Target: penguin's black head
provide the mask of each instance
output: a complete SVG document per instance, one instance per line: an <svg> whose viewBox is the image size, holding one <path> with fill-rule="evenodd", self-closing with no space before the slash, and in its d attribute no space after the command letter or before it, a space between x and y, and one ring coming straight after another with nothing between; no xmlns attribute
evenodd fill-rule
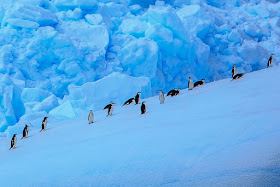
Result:
<svg viewBox="0 0 280 187"><path fill-rule="evenodd" d="M188 78L191 79L191 77Z"/></svg>
<svg viewBox="0 0 280 187"><path fill-rule="evenodd" d="M205 79L200 80L203 82L205 82Z"/></svg>
<svg viewBox="0 0 280 187"><path fill-rule="evenodd" d="M271 54L271 56L274 56L276 54Z"/></svg>
<svg viewBox="0 0 280 187"><path fill-rule="evenodd" d="M143 101L142 104L145 104L146 102L147 101Z"/></svg>

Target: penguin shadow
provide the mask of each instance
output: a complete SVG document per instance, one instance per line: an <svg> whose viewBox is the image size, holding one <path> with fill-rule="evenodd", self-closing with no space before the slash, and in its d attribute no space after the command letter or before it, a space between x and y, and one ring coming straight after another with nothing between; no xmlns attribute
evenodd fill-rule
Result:
<svg viewBox="0 0 280 187"><path fill-rule="evenodd" d="M52 129L53 128L48 128L44 130L40 130L39 132L42 132L47 131Z"/></svg>
<svg viewBox="0 0 280 187"><path fill-rule="evenodd" d="M141 117L146 115L150 113L151 112L147 112L143 114L140 114Z"/></svg>
<svg viewBox="0 0 280 187"><path fill-rule="evenodd" d="M21 138L21 140L27 139L33 137L35 135L31 135L24 138Z"/></svg>
<svg viewBox="0 0 280 187"><path fill-rule="evenodd" d="M15 148L9 149L9 151L15 150L22 147L20 146L16 146Z"/></svg>
<svg viewBox="0 0 280 187"><path fill-rule="evenodd" d="M96 120L98 121L94 121L94 122L89 124L89 123L86 124L89 126L94 126L98 125L104 121L105 120Z"/></svg>

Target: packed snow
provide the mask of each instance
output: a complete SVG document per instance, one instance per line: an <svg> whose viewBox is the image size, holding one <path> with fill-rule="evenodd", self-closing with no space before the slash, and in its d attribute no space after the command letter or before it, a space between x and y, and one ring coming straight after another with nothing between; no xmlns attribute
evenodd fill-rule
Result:
<svg viewBox="0 0 280 187"><path fill-rule="evenodd" d="M178 96L166 99L164 104L159 104L158 96L141 100L146 102L148 112L144 115L140 115L140 105L116 106L112 116L106 117L107 111L94 111L95 120L93 124L89 125L87 119L89 110L74 118L62 121L58 121L51 117L46 131L40 132L35 128L36 123L29 124L31 132L28 138L21 140L21 131L18 135L18 143L15 149L9 151L10 139L4 137L0 142L0 171L1 186L257 186L280 186L280 165L279 148L280 128L279 123L280 101L279 97L280 87L277 82L280 77L280 66L246 74L242 79L234 81L227 79L206 84L191 91L183 90ZM18 130L11 127L11 133ZM71 114L69 110L64 114ZM89 86L98 86L94 84Z"/></svg>
<svg viewBox="0 0 280 187"><path fill-rule="evenodd" d="M10 133L7 127L14 126L22 127L26 123L33 123L40 120L45 115L51 115L57 119L71 118L89 109L100 110L102 106L112 98L116 100L117 104L133 92L144 90L143 98L155 95L158 89L167 91L175 87L186 88L189 75L194 80L205 78L207 82L214 81L230 77L232 64L237 64L238 69L243 72L252 72L266 67L267 60L272 53L276 54L273 66L278 65L280 58L280 2L259 0L250 1L244 0L167 0L163 1L149 0L22 0L15 1L8 0L0 0L0 136L5 136ZM73 99L73 93L79 93L90 88L96 99L91 99L83 93ZM136 86L131 84L125 85L124 81L144 83ZM105 86L95 86L101 82L107 82ZM108 82L114 84L114 89L109 88ZM71 111L66 116L64 110Z"/></svg>

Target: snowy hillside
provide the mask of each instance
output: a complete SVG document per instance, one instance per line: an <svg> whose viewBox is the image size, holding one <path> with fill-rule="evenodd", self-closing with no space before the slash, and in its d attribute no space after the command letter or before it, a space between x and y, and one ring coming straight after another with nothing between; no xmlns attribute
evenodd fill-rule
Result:
<svg viewBox="0 0 280 187"><path fill-rule="evenodd" d="M0 136L6 136L9 132L8 126L17 126L22 127L29 122L36 124L46 115L51 115L57 119L70 119L89 109L98 110L109 100L113 100L119 104L123 102L123 98L130 97L132 93L143 90L143 97L150 97L156 95L158 88L166 91L175 87L186 88L189 75L196 81L204 78L209 82L230 77L232 65L237 64L238 69L243 72L249 72L261 69L265 67L270 54L276 54L273 65L278 64L280 60L280 2L273 0L169 0L161 1L147 0L0 0ZM92 91L90 95L84 95L83 91L88 89ZM65 110L69 111L68 115L62 115ZM135 82L140 84L130 84Z"/></svg>
<svg viewBox="0 0 280 187"><path fill-rule="evenodd" d="M9 151L10 139L0 139L0 172L1 186L161 186L280 186L280 159L279 155L280 141L280 128L279 121L280 105L279 92L280 66L246 74L242 79L232 82L228 79L209 83L192 91L183 90L179 97L167 98L165 104L159 104L158 97L145 99L147 106L147 114L140 116L140 105L134 105L115 108L114 116L106 117L106 111L95 112L95 122L92 126L87 124L87 113L83 113L79 117L69 120L55 121L50 117L48 130L40 133L33 129L29 138L19 141L16 149Z"/></svg>

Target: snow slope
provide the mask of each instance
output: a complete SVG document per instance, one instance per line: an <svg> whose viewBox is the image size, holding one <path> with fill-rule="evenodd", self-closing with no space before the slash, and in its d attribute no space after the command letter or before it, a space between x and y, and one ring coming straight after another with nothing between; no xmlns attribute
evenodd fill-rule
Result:
<svg viewBox="0 0 280 187"><path fill-rule="evenodd" d="M237 65L238 69L248 73L265 67L271 54L275 54L274 66L280 62L280 2L276 0L167 0L160 1L152 0L0 0L0 136L5 136L8 132L8 126L16 126L21 127L29 121L34 122L41 120L42 115L51 114L67 106L72 106L72 114L64 117L71 118L79 114L79 109L89 107L93 104L95 108L103 104L103 100L94 102L87 106L84 98L76 98L73 102L71 93L81 91L80 86L87 87L105 79L112 78L117 72L121 76L130 76L132 82L136 78L149 80L145 87L148 91L142 94L145 98L156 95L158 88L166 91L176 87L186 88L188 77L198 81L205 77L207 82L228 78L233 64ZM119 89L123 89L122 81L113 84ZM113 95L115 90L105 90L106 94ZM33 100L33 96L42 95L38 100ZM130 86L125 92L135 88Z"/></svg>
<svg viewBox="0 0 280 187"><path fill-rule="evenodd" d="M87 121L87 112L72 120L56 121L51 120L47 131L40 133L36 130L32 131L30 137L24 140L19 140L17 149L8 152L10 140L5 138L0 141L0 172L1 186L280 186L280 128L279 124L280 102L279 96L280 90L279 82L280 74L280 66L276 67L246 74L244 78L232 82L228 79L210 83L191 91L183 90L179 96L172 98L167 98L165 104L160 105L157 97L147 98L147 115L140 115L140 105L132 105L124 107L116 106L113 117L106 117L106 111L95 112L95 124L88 126Z"/></svg>

